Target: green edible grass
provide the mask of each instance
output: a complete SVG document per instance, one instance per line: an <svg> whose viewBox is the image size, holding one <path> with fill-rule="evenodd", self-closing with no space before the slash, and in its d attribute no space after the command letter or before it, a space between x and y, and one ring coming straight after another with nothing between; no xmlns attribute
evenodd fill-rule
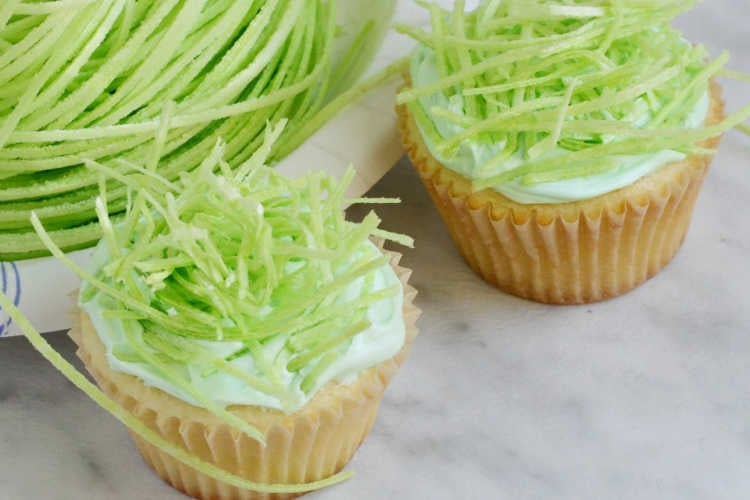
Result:
<svg viewBox="0 0 750 500"><path fill-rule="evenodd" d="M450 157L466 142L505 144L503 151L485 165L478 165L472 175L476 189L519 180L525 184L545 183L596 175L610 170L612 155L642 155L671 149L682 152L700 151L696 143L717 136L734 127L746 133L750 108L744 108L718 125L692 130L685 127L686 119L709 90L709 82L720 75L743 80L748 76L725 69L730 57L725 53L710 62L703 46L691 46L669 23L676 15L693 7L696 1L586 0L557 1L549 0L483 0L476 11L464 14L462 1L452 11L429 5L433 25L431 32L408 26L398 28L421 43L416 56L433 59L440 76L436 81L406 89L398 95L398 102L409 106L421 128L442 155ZM453 124L455 132L441 134L430 117ZM442 94L452 107L426 104L429 97ZM506 159L518 154L525 160L515 168L506 167Z"/></svg>
<svg viewBox="0 0 750 500"><path fill-rule="evenodd" d="M0 259L30 258L46 253L27 220L33 209L64 251L88 246L100 237L94 206L97 178L83 162L94 161L120 173L129 170L122 162L150 166L158 157L160 175L170 180L199 167L196 159L206 157L220 136L226 143L225 160L233 169L247 161L261 145L268 122L290 121L269 155L272 162L282 159L333 115L363 92L347 90L371 59L385 19L364 23L345 58L334 65L332 55L336 41L338 0L163 1L89 0L50 2L5 2L0 8ZM110 176L108 211L113 215L123 212L127 192L114 176Z"/></svg>

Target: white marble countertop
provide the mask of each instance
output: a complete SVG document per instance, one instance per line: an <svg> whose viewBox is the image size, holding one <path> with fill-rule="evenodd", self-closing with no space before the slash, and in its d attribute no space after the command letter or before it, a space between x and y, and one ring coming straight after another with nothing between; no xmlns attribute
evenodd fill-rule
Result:
<svg viewBox="0 0 750 500"><path fill-rule="evenodd" d="M350 466L358 475L346 484L307 497L321 500L406 498L455 499L597 499L606 498L745 499L750 493L750 229L747 212L750 196L750 139L733 132L727 135L700 197L690 234L674 262L650 282L628 295L605 303L578 307L550 307L503 295L476 278L460 259L429 200L407 163L403 161L374 188L373 195L401 195L405 204L380 210L387 228L412 234L418 241L417 249L407 252L403 262L414 270L413 283L420 289L421 334L408 361L386 395L376 426ZM0 340L0 499L183 499L145 467L123 427L62 379L22 338ZM678 22L692 39L706 43L714 54L725 47L734 54L733 68L750 73L750 4L733 0L707 0ZM750 85L726 83L726 93L732 110L750 101ZM70 359L73 345L64 335L50 335L50 340Z"/></svg>

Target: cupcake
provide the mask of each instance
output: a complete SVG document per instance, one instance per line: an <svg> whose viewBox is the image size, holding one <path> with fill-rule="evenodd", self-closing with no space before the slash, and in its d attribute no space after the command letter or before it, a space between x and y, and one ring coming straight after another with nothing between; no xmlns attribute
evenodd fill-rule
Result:
<svg viewBox="0 0 750 500"><path fill-rule="evenodd" d="M725 120L719 86L713 81L729 58L725 55L709 63L704 47L691 45L668 21L695 2L629 3L574 2L571 6L543 0L536 2L482 2L474 12L464 13L462 1L451 12L432 7L432 32L404 26L399 28L419 41L412 56L405 89L398 95L399 126L405 148L464 259L477 274L503 291L535 301L558 304L588 303L621 295L644 282L668 264L684 241L696 200L721 134L747 117L747 110Z"/></svg>
<svg viewBox="0 0 750 500"><path fill-rule="evenodd" d="M83 279L72 337L79 347L78 354L102 391L125 413L138 448L146 462L168 483L192 497L207 499L289 498L345 479L339 472L349 461L373 425L384 390L406 356L415 337L418 312L412 303L416 292L406 283L410 272L398 265L400 255L382 249L383 238L409 244L409 238L382 231L374 211L358 224L345 220L343 194L352 175L340 182L317 172L293 181L260 164L265 160L260 154L234 172L229 170L218 147L199 169L173 183L141 167L119 178L131 190L125 221L113 226L105 213L106 192L102 192L97 204L104 236L96 249L91 270L76 269ZM55 255L63 256L36 220L35 225ZM107 175L108 168L92 163L91 168ZM187 461L174 456L187 451Z"/></svg>

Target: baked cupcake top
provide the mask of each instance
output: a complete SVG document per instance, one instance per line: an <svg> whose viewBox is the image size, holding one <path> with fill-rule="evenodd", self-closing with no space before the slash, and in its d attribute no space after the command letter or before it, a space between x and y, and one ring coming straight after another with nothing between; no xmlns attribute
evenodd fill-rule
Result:
<svg viewBox="0 0 750 500"><path fill-rule="evenodd" d="M443 165L473 180L475 189L492 188L518 203L555 203L582 200L602 195L629 185L666 164L683 159L686 155L705 152L695 143L717 135L741 122L749 114L747 110L716 127L704 127L711 103L709 80L721 73L729 55L725 54L708 63L705 47L691 45L667 22L696 2L584 1L567 2L510 0L501 2L483 1L476 10L465 14L463 1L456 2L452 12L431 5L432 32L401 25L400 29L420 42L411 59L410 76L412 86L399 94L399 102L408 105L428 149Z"/></svg>
<svg viewBox="0 0 750 500"><path fill-rule="evenodd" d="M378 228L380 219L372 212L360 223L347 222L342 209L348 178L340 182L316 172L299 179L288 179L261 164L258 156L234 172L222 161L222 149L218 147L196 172L171 183L150 171L140 169L120 180L131 188L131 200L124 222L113 227L107 218L104 194L97 200L104 236L95 252L92 279L84 280L79 299L104 344L111 369L135 375L145 382L192 404L221 414L228 405L255 405L291 412L303 406L322 386L333 380L348 382L365 369L393 357L404 345L403 296L402 284L371 236L392 237ZM107 166L91 164L94 169L108 174Z"/></svg>

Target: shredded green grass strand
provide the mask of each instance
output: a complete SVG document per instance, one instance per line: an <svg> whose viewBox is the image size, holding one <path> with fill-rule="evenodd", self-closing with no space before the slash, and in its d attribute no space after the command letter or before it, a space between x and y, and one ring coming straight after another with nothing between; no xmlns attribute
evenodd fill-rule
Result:
<svg viewBox="0 0 750 500"><path fill-rule="evenodd" d="M706 48L691 45L668 23L677 15L691 8L697 2L624 0L597 2L589 0L557 1L483 0L476 11L464 14L462 1L451 10L425 5L432 17L432 32L402 25L397 28L421 43L412 60L412 67L430 63L438 73L438 78L415 82L399 94L397 102L408 105L423 132L441 155L452 157L464 143L505 144L501 152L471 173L478 189L522 178L523 184L538 184L596 175L610 170L608 164L594 161L612 155L636 156L671 149L679 152L700 150L696 143L717 136L733 127L747 133L745 121L750 115L745 108L716 127L701 126L698 133L686 126L690 116L709 92L711 79L721 76L747 81L748 76L724 68L730 57L725 53L708 62ZM525 160L519 167L508 170L507 161L514 154Z"/></svg>

